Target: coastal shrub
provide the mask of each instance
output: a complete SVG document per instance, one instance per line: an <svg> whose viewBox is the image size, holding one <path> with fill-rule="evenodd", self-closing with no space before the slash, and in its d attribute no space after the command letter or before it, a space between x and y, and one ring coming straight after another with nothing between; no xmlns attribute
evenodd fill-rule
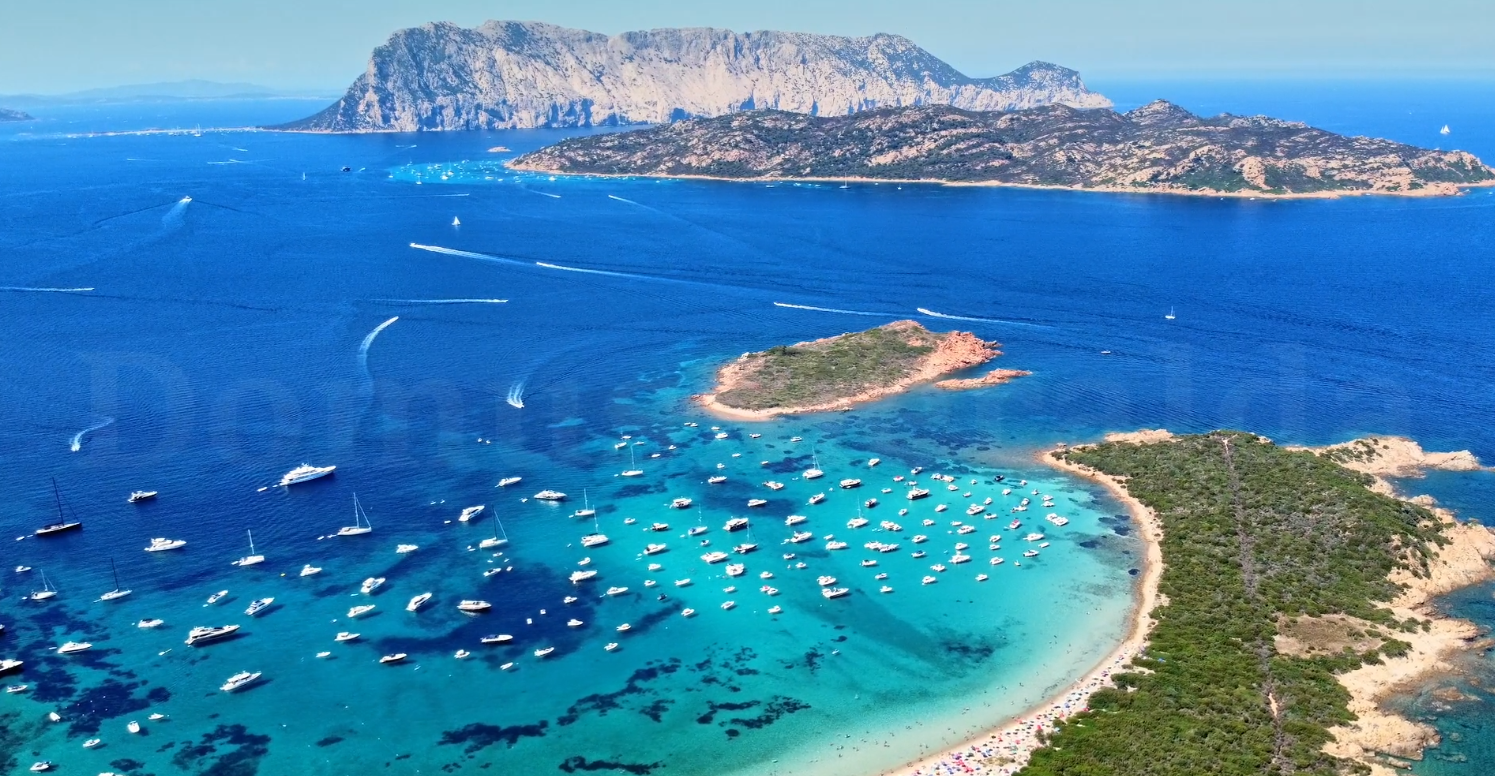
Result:
<svg viewBox="0 0 1495 776"><path fill-rule="evenodd" d="M1299 658L1275 653L1278 623L1287 618L1343 614L1391 627L1401 626L1382 605L1399 592L1385 577L1395 568L1426 567L1426 544L1443 542L1438 523L1425 509L1368 491L1365 477L1309 452L1284 450L1247 433L1219 432L1148 445L1112 443L1055 454L1126 480L1129 492L1157 512L1164 528L1161 591L1168 603L1153 611L1157 622L1147 652L1133 661L1142 670L1116 676L1118 688L1094 694L1088 711L1061 724L1022 772L1026 776L1258 776L1262 774L1312 774L1334 776L1364 769L1322 753L1329 727L1350 721L1348 694L1334 676L1383 655L1401 654L1406 643L1388 639L1378 649Z"/></svg>
<svg viewBox="0 0 1495 776"><path fill-rule="evenodd" d="M940 336L918 327L899 327L895 324L797 346L779 346L745 356L748 376L736 388L718 394L718 401L730 407L753 410L823 404L854 396L869 389L891 385L917 369L922 359L935 349Z"/></svg>

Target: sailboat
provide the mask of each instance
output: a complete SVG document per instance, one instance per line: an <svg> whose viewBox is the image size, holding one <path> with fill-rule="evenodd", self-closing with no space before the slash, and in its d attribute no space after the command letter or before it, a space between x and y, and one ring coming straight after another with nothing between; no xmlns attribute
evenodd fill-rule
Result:
<svg viewBox="0 0 1495 776"><path fill-rule="evenodd" d="M600 522L594 513L594 532L581 538L580 542L583 547L589 548L603 545L609 542L609 538L600 531Z"/></svg>
<svg viewBox="0 0 1495 776"><path fill-rule="evenodd" d="M596 514L596 510L590 507L586 489L584 487L584 508L575 511L572 516L581 518L590 517L594 517Z"/></svg>
<svg viewBox="0 0 1495 776"><path fill-rule="evenodd" d="M232 565L244 567L260 564L265 560L265 556L256 553L251 530L245 529L248 536L250 551L249 555L232 562Z"/></svg>
<svg viewBox="0 0 1495 776"><path fill-rule="evenodd" d="M1170 307L1170 311L1165 317L1166 320L1175 320L1176 316L1173 307Z"/></svg>
<svg viewBox="0 0 1495 776"><path fill-rule="evenodd" d="M130 595L132 591L128 589L121 589L114 559L111 556L111 567L114 579L114 589L101 595L99 601L107 601L116 600L124 597Z"/></svg>
<svg viewBox="0 0 1495 776"><path fill-rule="evenodd" d="M54 476L52 480L54 491L54 498L57 510L57 518L56 522L35 530L34 535L40 537L82 528L81 520L74 519L70 521L64 517L63 508L58 487Z"/></svg>
<svg viewBox="0 0 1495 776"><path fill-rule="evenodd" d="M634 446L630 444L630 468L622 472L620 476L627 477L634 477L641 476L644 472L636 468L636 459Z"/></svg>
<svg viewBox="0 0 1495 776"><path fill-rule="evenodd" d="M460 226L461 224L460 220L458 217L454 217L454 218L452 222L452 226Z"/></svg>
<svg viewBox="0 0 1495 776"><path fill-rule="evenodd" d="M56 596L58 591L52 587L43 570L41 574L43 581L43 588L39 591L34 591L27 597L33 601L40 601L47 600Z"/></svg>
<svg viewBox="0 0 1495 776"><path fill-rule="evenodd" d="M1443 135L1447 135L1451 133L1450 127L1446 124L1438 131Z"/></svg>
<svg viewBox="0 0 1495 776"><path fill-rule="evenodd" d="M501 522L495 512L494 517L495 530L494 537L482 540L478 546L482 549L488 549L501 547L509 543L505 533L502 528ZM499 536L502 532L502 537Z"/></svg>
<svg viewBox="0 0 1495 776"><path fill-rule="evenodd" d="M355 524L352 526L345 526L339 529L336 533L337 536L353 536L367 534L371 532L372 528L368 520L366 513L362 508L355 493L353 497L355 509Z"/></svg>
<svg viewBox="0 0 1495 776"><path fill-rule="evenodd" d="M696 536L704 533L708 530L704 522L703 514L700 507L698 505L698 525L688 530L687 535L690 536Z"/></svg>

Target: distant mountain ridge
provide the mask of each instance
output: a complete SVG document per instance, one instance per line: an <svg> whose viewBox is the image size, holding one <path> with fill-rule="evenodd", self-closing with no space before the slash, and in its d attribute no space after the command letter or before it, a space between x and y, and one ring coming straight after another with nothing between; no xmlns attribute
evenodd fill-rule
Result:
<svg viewBox="0 0 1495 776"><path fill-rule="evenodd" d="M248 83L229 83L194 79L180 81L137 84L97 88L58 94L24 94L0 96L0 101L13 105L34 106L92 104L108 103L227 99L260 99L278 97L309 97L328 94L328 91L287 90Z"/></svg>
<svg viewBox="0 0 1495 776"><path fill-rule="evenodd" d="M662 29L607 35L535 22L490 21L474 29L439 22L398 31L374 51L366 70L339 101L318 114L274 129L321 132L357 132L562 127L655 123L762 108L820 115L842 115L889 106L948 104L973 110L1003 110L1059 103L1081 108L1108 107L1111 101L1087 89L1076 71L1037 61L995 78L969 78L904 37L885 34L851 37L770 31L742 33L710 28Z"/></svg>
<svg viewBox="0 0 1495 776"><path fill-rule="evenodd" d="M775 111L753 111L632 131L572 138L514 159L511 168L549 173L661 176L703 176L733 179L869 179L1022 185L1124 191L1268 196L1373 193L1414 195L1457 193L1460 186L1495 184L1495 171L1467 152L1429 150L1381 139L1342 136L1302 124L1258 116L1200 117L1161 99L1126 113L1052 105L1006 112L971 112L948 106L892 108L838 117L814 117Z"/></svg>

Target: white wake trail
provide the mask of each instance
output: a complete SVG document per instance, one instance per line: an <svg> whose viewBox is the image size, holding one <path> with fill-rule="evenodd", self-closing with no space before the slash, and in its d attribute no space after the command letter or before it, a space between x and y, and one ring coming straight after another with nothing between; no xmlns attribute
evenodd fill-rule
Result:
<svg viewBox="0 0 1495 776"><path fill-rule="evenodd" d="M860 311L831 308L776 302L772 303L778 307L814 311L865 316L882 317L896 317L896 314Z"/></svg>
<svg viewBox="0 0 1495 776"><path fill-rule="evenodd" d="M515 408L521 409L525 406L523 400L523 391L526 384L522 381L511 386L506 397L506 402L511 406Z"/></svg>
<svg viewBox="0 0 1495 776"><path fill-rule="evenodd" d="M572 272L629 278L637 279L660 280L670 280L665 278L656 278L648 276L628 273L571 267L547 262L535 261L534 265L546 268Z"/></svg>
<svg viewBox="0 0 1495 776"><path fill-rule="evenodd" d="M75 452L80 451L83 442L86 435L92 432L104 428L116 421L111 417L107 417L102 422L86 428L80 431L70 439L70 451Z"/></svg>
<svg viewBox="0 0 1495 776"><path fill-rule="evenodd" d="M399 320L399 316L394 316L380 324L376 327L363 339L359 349L359 355L366 358L367 352L376 338L381 332L394 323Z"/></svg>
<svg viewBox="0 0 1495 776"><path fill-rule="evenodd" d="M949 315L933 311L920 307L915 309L920 313L927 316L945 319L975 322L984 322L1026 327L1035 328L1053 328L1045 325L1015 321L968 316Z"/></svg>
<svg viewBox="0 0 1495 776"><path fill-rule="evenodd" d="M51 293L81 293L94 291L95 287L63 288L35 287L0 287L0 292L28 292Z"/></svg>
<svg viewBox="0 0 1495 776"><path fill-rule="evenodd" d="M375 299L374 302L393 304L497 304L508 303L508 299L487 299L472 298L468 299Z"/></svg>

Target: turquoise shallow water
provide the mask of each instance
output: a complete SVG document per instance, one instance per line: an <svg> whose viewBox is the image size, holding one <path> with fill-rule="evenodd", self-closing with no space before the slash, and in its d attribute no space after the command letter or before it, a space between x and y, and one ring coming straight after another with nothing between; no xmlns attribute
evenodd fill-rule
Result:
<svg viewBox="0 0 1495 776"><path fill-rule="evenodd" d="M1328 443L1367 432L1412 434L1431 448L1492 454L1490 216L1495 192L1454 199L1276 203L912 187L767 187L680 182L483 180L488 147L535 148L561 132L324 138L238 132L82 138L87 130L288 121L306 107L220 106L222 118L61 112L0 136L1 342L0 535L23 535L52 515L51 477L86 529L55 541L0 542L0 569L43 568L62 593L45 606L21 602L39 573L0 572L0 655L22 657L31 693L0 696L0 755L21 764L49 757L68 772L267 774L358 772L872 773L1000 721L1075 678L1116 643L1125 625L1137 545L1116 503L1031 461L1036 449L1113 429L1249 427L1284 442ZM720 362L742 352L909 317L1003 341L1003 365L1035 373L1000 389L954 394L922 389L856 412L749 426L705 418L686 401ZM1028 480L1072 520L1031 563L1002 520L976 520L974 562L917 582L953 550L965 492L1006 507L996 476ZM694 515L666 508L677 495L697 500L716 548L729 515L751 515L760 548L734 583L682 534ZM881 497L868 516L927 533L929 557L877 556L896 592L879 595L861 543L887 534L845 527L860 501ZM899 518L895 476L918 466L959 476L962 487ZM501 516L512 542L500 558L468 549L492 529L448 522L473 503ZM364 577L388 576L356 643L332 644ZM571 510L585 487L612 544L583 552ZM336 476L287 491L258 490L301 461L339 466ZM243 623L242 638L191 650L180 643L191 625ZM316 540L350 521L354 491L370 510L376 531L365 539ZM816 538L782 560L788 513L808 514ZM586 555L601 573L568 608L568 575ZM264 671L265 682L230 697L215 688L239 669ZM1418 141L1409 118L1343 128ZM623 434L637 439L646 478L624 481ZM134 595L110 605L93 600L110 585L110 557ZM1475 490L1449 481L1438 498L1477 514ZM573 496L561 509L518 500L548 486ZM809 466L812 444L828 474L821 489L793 477ZM827 602L812 578L827 572L854 592ZM48 651L69 637L94 641L95 650L66 659ZM180 554L140 552L151 536L186 538ZM249 528L267 563L236 570ZM468 618L453 609L466 596L494 602L492 614ZM669 546L652 574L639 552L660 535ZM156 503L128 506L123 496L142 486L162 491ZM276 606L251 621L242 609L255 597L275 596ZM436 596L425 612L407 614L402 604L425 590ZM481 648L479 637L510 632L513 647ZM414 169L461 170L446 182L407 174ZM852 495L833 484L853 472L867 483ZM402 667L374 663L392 650L412 655ZM516 493L493 487L506 474L526 478ZM847 551L823 550L826 534L852 541ZM144 616L167 620L159 631L133 627ZM205 597L226 587L232 598L206 609ZM293 576L307 562L325 568L316 578ZM523 385L524 409L504 400Z"/></svg>

